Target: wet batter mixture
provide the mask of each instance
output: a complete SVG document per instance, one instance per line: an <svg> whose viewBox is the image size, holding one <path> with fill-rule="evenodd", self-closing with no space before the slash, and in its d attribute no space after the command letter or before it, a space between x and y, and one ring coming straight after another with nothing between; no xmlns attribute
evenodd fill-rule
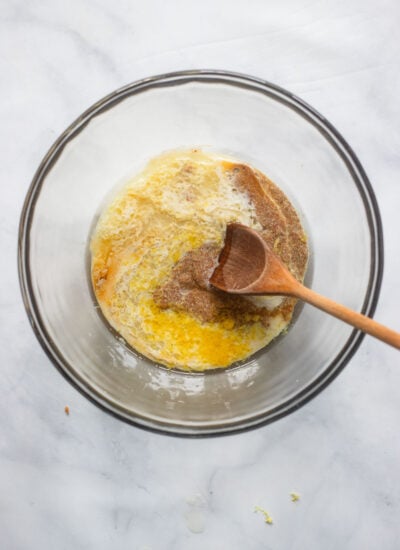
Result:
<svg viewBox="0 0 400 550"><path fill-rule="evenodd" d="M223 246L226 227L229 222L238 222L256 229L279 256L298 280L303 280L308 258L307 239L294 208L281 190L260 172L239 161L195 150L167 153L151 161L143 173L131 180L101 214L91 242L93 288L103 313L109 322L133 348L154 360L170 367L197 370L225 367L250 355L266 345L288 326L296 300L282 297L247 297L230 295L211 289L208 281L217 263L219 252Z"/></svg>

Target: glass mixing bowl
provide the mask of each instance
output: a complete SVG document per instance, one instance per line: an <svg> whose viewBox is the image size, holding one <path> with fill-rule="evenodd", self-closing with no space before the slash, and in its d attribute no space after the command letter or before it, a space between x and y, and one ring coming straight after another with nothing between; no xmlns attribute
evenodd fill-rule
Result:
<svg viewBox="0 0 400 550"><path fill-rule="evenodd" d="M55 365L70 382L92 401L119 418L141 426L168 433L192 435L228 433L270 422L296 409L318 393L340 372L359 346L363 335L347 325L310 306L298 307L296 318L287 334L239 365L229 369L197 374L165 369L130 349L105 322L93 297L90 283L88 242L95 222L111 191L141 169L148 160L163 151L178 148L200 147L231 155L248 162L265 173L283 189L298 210L310 239L311 258L306 282L317 291L367 315L373 314L380 288L383 260L381 222L374 194L363 169L351 149L328 121L301 100L281 88L256 78L220 71L182 71L145 79L114 92L91 107L63 133L44 158L32 182L22 212L19 243L19 269L23 298L33 328L41 344Z"/></svg>

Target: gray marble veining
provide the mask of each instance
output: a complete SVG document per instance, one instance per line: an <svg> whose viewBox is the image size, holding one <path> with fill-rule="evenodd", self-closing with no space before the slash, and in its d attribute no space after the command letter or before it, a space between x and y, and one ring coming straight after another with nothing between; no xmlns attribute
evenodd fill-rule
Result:
<svg viewBox="0 0 400 550"><path fill-rule="evenodd" d="M31 178L42 157L59 133L90 104L117 87L145 76L178 69L212 67L254 74L286 87L320 110L352 144L372 181L382 213L386 253L383 286L375 318L400 329L398 310L400 265L399 244L400 170L398 53L400 40L397 30L400 8L395 0L378 3L372 0L310 2L306 0L211 2L124 2L111 4L105 0L74 0L68 3L3 1L0 16L1 143L0 154L1 207L0 232L2 255L0 295L0 545L3 550L48 549L225 550L289 549L294 550L399 548L400 478L400 362L398 352L368 337L346 369L322 394L293 415L256 431L222 438L194 440L166 437L135 429L103 413L76 392L54 369L36 341L25 314L19 292L16 262L18 216ZM253 507L265 507L273 518L273 525L267 525ZM291 490L302 496L296 504L290 501Z"/></svg>

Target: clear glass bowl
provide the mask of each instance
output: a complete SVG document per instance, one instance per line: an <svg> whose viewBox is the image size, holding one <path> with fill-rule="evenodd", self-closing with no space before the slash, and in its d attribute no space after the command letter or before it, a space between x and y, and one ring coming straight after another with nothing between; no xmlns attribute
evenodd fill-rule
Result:
<svg viewBox="0 0 400 550"><path fill-rule="evenodd" d="M183 435L222 434L256 426L276 419L296 409L318 393L340 372L359 346L363 335L347 325L308 305L298 308L297 316L288 333L241 365L225 370L194 374L164 368L129 349L102 318L92 294L89 276L88 242L93 226L110 191L140 170L148 160L163 151L183 147L199 147L233 155L248 162L265 173L283 189L299 211L310 238L311 258L307 281L315 290L368 315L373 313L380 288L383 260L381 223L375 197L364 171L351 149L329 122L301 100L285 90L256 78L219 71L187 71L148 78L122 88L95 104L67 129L48 152L35 175L27 196L20 223L19 256L20 281L25 305L34 330L45 351L64 376L87 397L119 418L147 428Z"/></svg>

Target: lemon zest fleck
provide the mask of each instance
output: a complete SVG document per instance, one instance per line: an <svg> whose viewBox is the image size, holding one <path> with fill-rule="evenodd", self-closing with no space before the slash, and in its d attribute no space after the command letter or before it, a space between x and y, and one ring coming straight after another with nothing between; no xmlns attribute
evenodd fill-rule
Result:
<svg viewBox="0 0 400 550"><path fill-rule="evenodd" d="M254 512L259 512L263 514L265 523L271 525L273 524L273 520L269 513L264 509L259 506L255 506Z"/></svg>

